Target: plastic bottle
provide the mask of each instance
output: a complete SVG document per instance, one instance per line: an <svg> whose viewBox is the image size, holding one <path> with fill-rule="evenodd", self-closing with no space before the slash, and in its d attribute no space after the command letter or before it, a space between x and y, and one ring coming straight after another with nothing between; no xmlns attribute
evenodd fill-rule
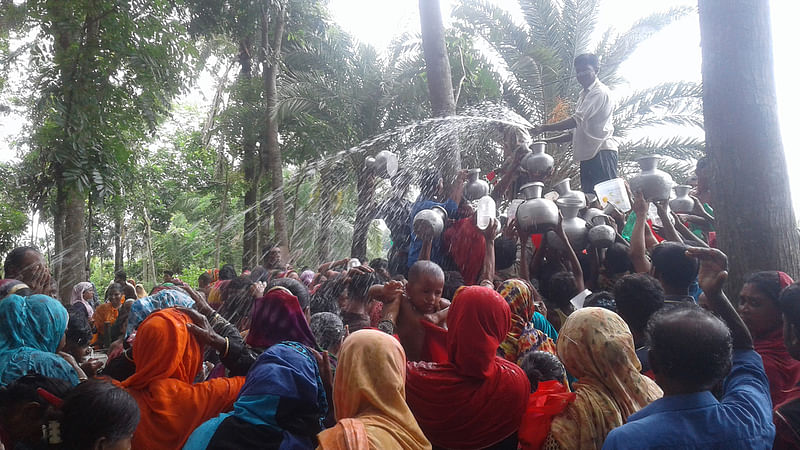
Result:
<svg viewBox="0 0 800 450"><path fill-rule="evenodd" d="M485 230L489 225L492 219L496 219L496 204L493 198L487 195L482 197L478 200L477 211L477 227L481 230Z"/></svg>

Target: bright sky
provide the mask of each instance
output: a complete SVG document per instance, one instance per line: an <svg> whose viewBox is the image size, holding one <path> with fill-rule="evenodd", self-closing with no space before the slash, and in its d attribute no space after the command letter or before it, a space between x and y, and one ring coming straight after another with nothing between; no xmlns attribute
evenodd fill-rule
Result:
<svg viewBox="0 0 800 450"><path fill-rule="evenodd" d="M696 13L675 22L642 45L620 70L632 89L644 88L664 81L685 80L701 81L700 66L699 27ZM785 151L791 173L800 172L800 155L794 149L800 141L800 127L796 126L800 116L792 106L800 103L800 87L794 78L797 63L793 44L796 37L796 19L800 14L800 3L796 0L771 0L776 83L779 101L779 114ZM377 1L373 0L328 0L335 20L346 30L362 41L371 44L380 50L385 49L393 37L403 32L419 33L418 0ZM624 32L636 20L654 12L681 5L697 5L695 0L661 0L657 2L634 0L600 0L598 34L610 26ZM20 116L0 114L0 161L15 159L15 151L9 145L12 138L20 132L22 125ZM795 210L800 212L800 177L791 177ZM489 0L519 15L519 8L517 0ZM446 25L456 0L440 0Z"/></svg>

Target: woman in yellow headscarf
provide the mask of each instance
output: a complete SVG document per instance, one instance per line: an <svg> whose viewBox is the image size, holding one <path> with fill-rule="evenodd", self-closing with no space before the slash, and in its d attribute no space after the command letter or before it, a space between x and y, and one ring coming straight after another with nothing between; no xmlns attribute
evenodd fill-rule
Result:
<svg viewBox="0 0 800 450"><path fill-rule="evenodd" d="M390 335L374 330L360 330L350 335L342 345L335 377L333 394L337 425L319 434L319 448L324 450L337 449L357 450L378 449L430 449L431 445L422 432L408 406L405 398L406 358L402 347L398 341Z"/></svg>
<svg viewBox="0 0 800 450"><path fill-rule="evenodd" d="M613 429L624 424L629 416L663 395L662 391L655 382L640 373L640 362L636 356L632 336L626 323L616 314L603 308L588 307L580 309L569 316L561 329L557 345L558 354L568 372L579 380L574 386L577 399L553 420L544 449L600 449L608 433Z"/></svg>

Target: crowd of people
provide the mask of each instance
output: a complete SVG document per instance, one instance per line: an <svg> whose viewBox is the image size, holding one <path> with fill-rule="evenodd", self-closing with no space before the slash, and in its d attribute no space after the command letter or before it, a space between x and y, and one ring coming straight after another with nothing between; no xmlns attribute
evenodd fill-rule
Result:
<svg viewBox="0 0 800 450"><path fill-rule="evenodd" d="M391 227L396 242L389 259L366 261L348 258L297 272L284 262L278 246L269 251L266 265L236 270L231 264L202 273L193 287L170 272L149 292L119 271L110 286L77 283L70 298L55 299L48 265L37 248L19 247L6 256L0 290L0 449L337 449L481 449L800 448L800 284L778 270L752 273L731 302L726 294L727 256L713 246L714 218L708 195L710 185L702 160L695 173L695 211L679 216L657 201L658 218L647 215L651 204L638 192L631 194L632 212L611 211L618 239L609 248L574 248L560 222L549 239L523 231L513 218L492 219L486 229L477 229L473 205L462 198L463 177L445 195L441 176L433 170L424 172L418 198ZM441 237L413 232L414 213L435 206L444 207L452 218ZM585 71L594 69L591 59L579 73L589 96L603 93ZM558 126L579 126L592 121L586 116ZM597 199L587 195L588 207L598 206Z"/></svg>

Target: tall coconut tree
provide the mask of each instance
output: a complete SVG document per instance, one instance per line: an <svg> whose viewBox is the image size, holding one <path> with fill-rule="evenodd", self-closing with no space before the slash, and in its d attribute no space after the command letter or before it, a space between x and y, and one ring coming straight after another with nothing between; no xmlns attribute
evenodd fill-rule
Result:
<svg viewBox="0 0 800 450"><path fill-rule="evenodd" d="M453 10L457 26L463 33L483 42L483 46L496 62L503 81L503 99L515 111L533 123L549 123L565 119L574 110L580 91L572 66L574 57L582 53L595 53L601 62L599 79L612 89L620 86L624 79L619 71L620 65L628 59L640 44L677 19L692 12L692 8L676 8L650 15L636 22L626 31L606 30L594 47L592 40L598 21L598 0L518 0L523 20L520 24L510 12L491 3L480 0L465 0ZM673 82L630 93L618 99L614 116L615 134L620 140L620 162L623 172L630 170L634 159L644 154L658 153L670 157L673 162L687 161L699 157L703 148L703 140L683 130L662 127L666 125L702 127L701 88L697 83ZM555 177L576 175L577 171L568 145L553 145L548 150L556 161ZM673 168L686 169L687 165L676 164ZM654 131L643 137L643 130Z"/></svg>

